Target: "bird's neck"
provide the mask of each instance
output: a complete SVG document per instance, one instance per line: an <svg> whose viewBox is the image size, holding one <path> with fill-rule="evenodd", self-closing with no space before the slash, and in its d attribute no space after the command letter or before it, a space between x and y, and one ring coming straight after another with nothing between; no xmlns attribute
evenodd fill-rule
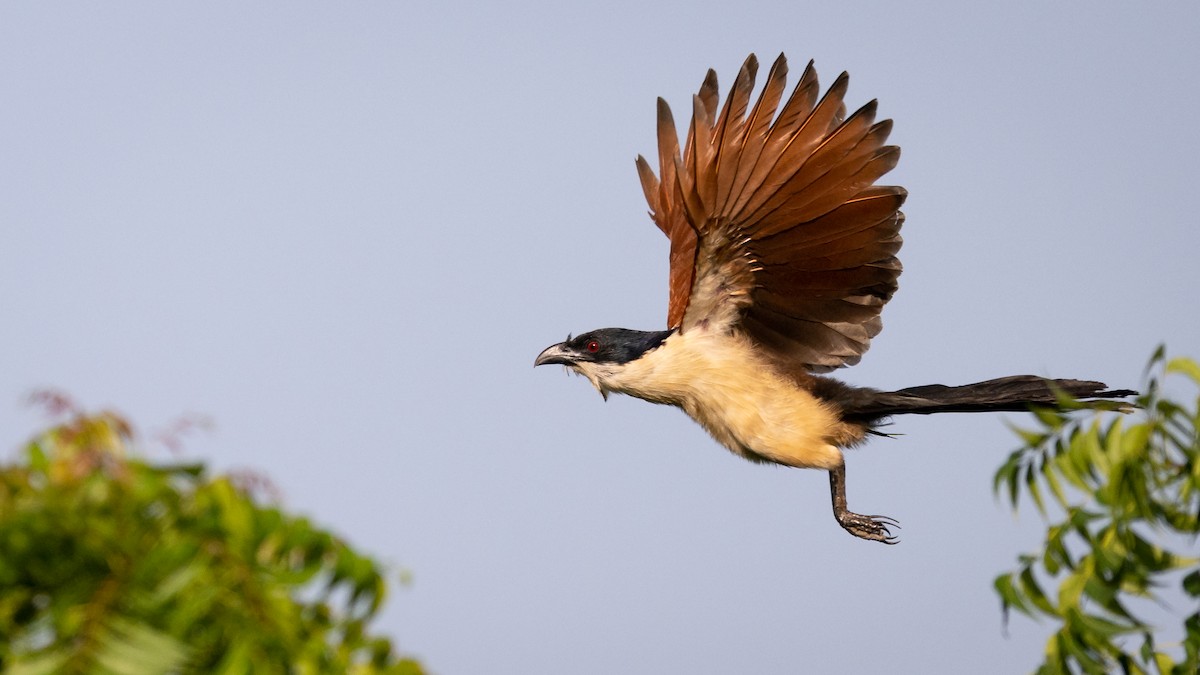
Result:
<svg viewBox="0 0 1200 675"><path fill-rule="evenodd" d="M736 367L745 367L748 360L756 360L748 344L743 344L744 340L727 334L719 335L700 329L680 333L672 333L653 349L646 350L639 358L617 364L581 364L579 370L605 398L610 393L625 394L655 403L675 405L684 407L697 396L697 391L737 371Z"/></svg>

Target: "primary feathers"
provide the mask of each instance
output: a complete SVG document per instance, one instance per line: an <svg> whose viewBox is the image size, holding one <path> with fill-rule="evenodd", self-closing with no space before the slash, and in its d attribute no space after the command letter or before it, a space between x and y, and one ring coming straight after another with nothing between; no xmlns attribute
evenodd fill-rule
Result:
<svg viewBox="0 0 1200 675"><path fill-rule="evenodd" d="M686 329L702 322L741 323L744 330L773 358L817 372L855 363L881 328L879 312L895 291L901 267L896 257L903 214L898 211L907 193L901 187L873 185L899 161L900 149L886 144L892 121L875 122L876 102L869 102L846 120L843 100L849 80L844 72L818 101L818 78L810 61L783 107L779 109L787 74L787 60L781 55L772 66L762 93L751 109L748 103L759 64L753 55L743 64L722 110L717 112L717 78L711 69L694 101L692 121L681 153L670 109L660 98L658 121L660 181L642 156L636 162L653 219L671 241L669 327Z"/></svg>

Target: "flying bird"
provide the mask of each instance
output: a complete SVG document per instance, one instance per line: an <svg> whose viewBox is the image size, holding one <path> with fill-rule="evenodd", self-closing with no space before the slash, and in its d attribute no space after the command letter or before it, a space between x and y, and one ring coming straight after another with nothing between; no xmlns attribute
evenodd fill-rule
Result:
<svg viewBox="0 0 1200 675"><path fill-rule="evenodd" d="M900 148L886 144L892 120L876 121L876 100L846 117L847 73L842 73L822 97L811 60L781 108L788 66L783 54L773 63L758 99L750 103L759 63L753 54L744 62L720 111L716 73L710 69L693 101L691 122L682 148L668 103L658 99L658 176L641 155L635 162L653 221L670 241L667 329L655 331L608 328L590 331L549 347L536 356L535 365L560 364L587 378L601 394L619 393L681 408L722 445L748 460L829 471L834 516L841 527L859 538L892 544L895 519L848 511L843 450L861 443L892 415L1027 410L1032 406L1056 406L1060 392L1100 407L1137 392L1109 389L1101 382L1011 376L962 386L928 385L887 392L848 385L822 374L857 363L881 328L880 312L899 287L903 187L875 184L898 163Z"/></svg>

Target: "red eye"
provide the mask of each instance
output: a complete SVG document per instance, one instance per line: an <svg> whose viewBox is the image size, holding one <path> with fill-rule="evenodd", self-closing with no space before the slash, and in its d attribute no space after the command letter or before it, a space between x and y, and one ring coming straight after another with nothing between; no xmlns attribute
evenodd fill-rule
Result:
<svg viewBox="0 0 1200 675"><path fill-rule="evenodd" d="M590 340L586 345L586 350L591 353L595 353L599 351L601 345L595 340Z"/></svg>

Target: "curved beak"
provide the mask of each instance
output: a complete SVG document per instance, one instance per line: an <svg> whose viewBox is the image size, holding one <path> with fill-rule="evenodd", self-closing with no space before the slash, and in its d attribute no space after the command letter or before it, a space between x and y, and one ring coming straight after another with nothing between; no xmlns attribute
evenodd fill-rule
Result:
<svg viewBox="0 0 1200 675"><path fill-rule="evenodd" d="M540 353L535 360L534 365L536 367L542 365L553 364L570 365L574 363L575 359L571 352L566 348L565 343L558 343L547 348Z"/></svg>

